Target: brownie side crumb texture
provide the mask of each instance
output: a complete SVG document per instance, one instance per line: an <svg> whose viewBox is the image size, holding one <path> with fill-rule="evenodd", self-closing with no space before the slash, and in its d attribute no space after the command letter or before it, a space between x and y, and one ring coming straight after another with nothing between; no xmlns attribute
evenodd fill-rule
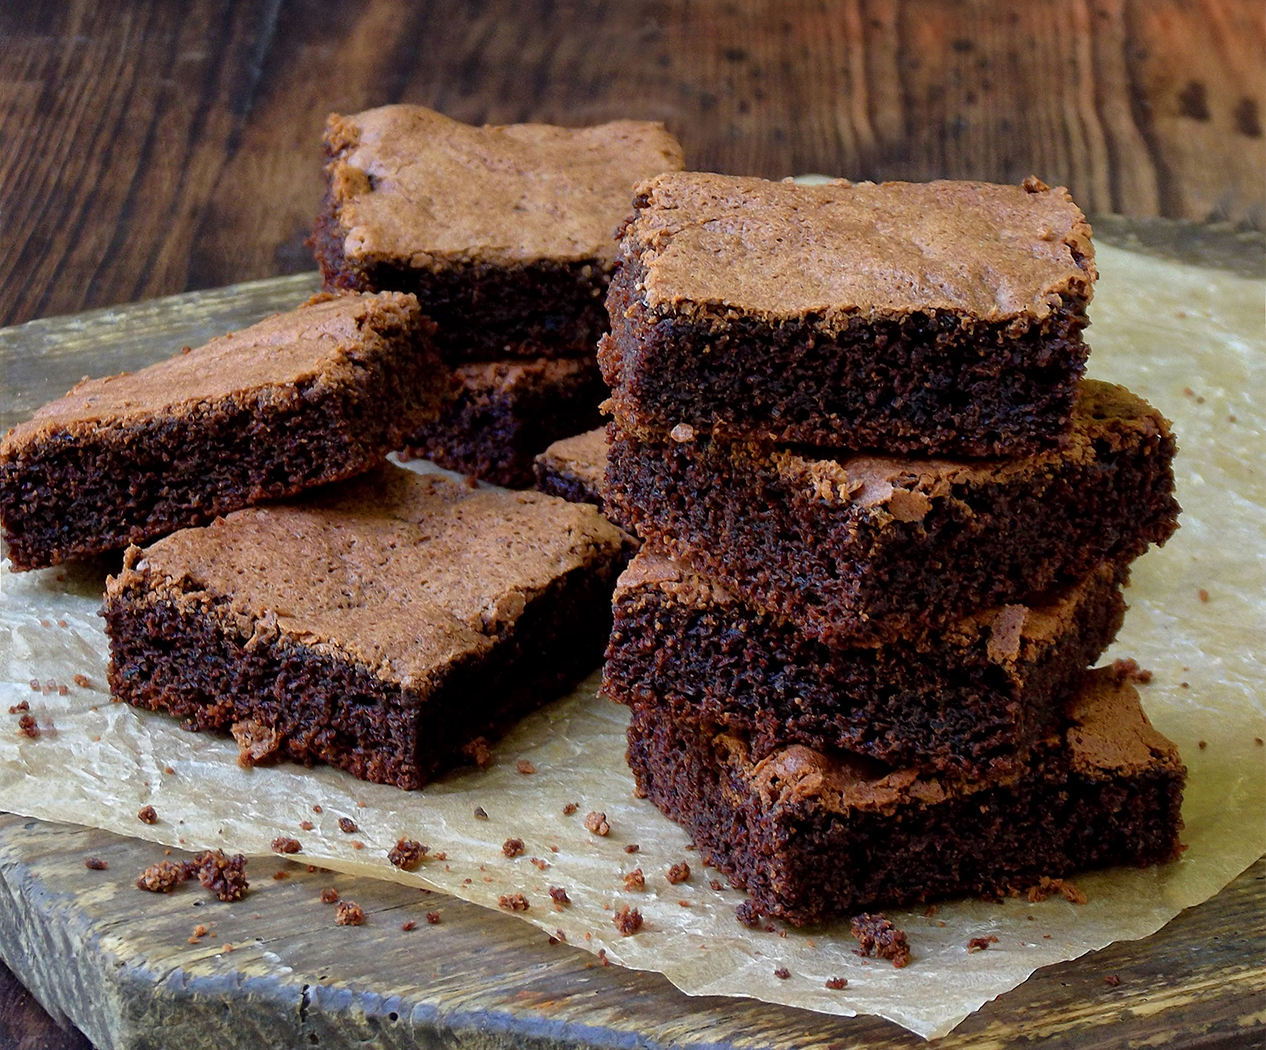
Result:
<svg viewBox="0 0 1266 1050"><path fill-rule="evenodd" d="M643 548L619 580L613 601L614 623L604 666L603 693L618 702L651 704L746 733L749 752L758 759L789 743L853 751L891 764L979 776L1011 772L1033 744L1055 728L1086 667L1094 663L1115 637L1125 610L1117 567L1103 563L1082 581L1025 605L1010 605L973 614L943 630L878 645L831 645L807 637L787 620L747 604L683 564Z"/></svg>
<svg viewBox="0 0 1266 1050"><path fill-rule="evenodd" d="M632 434L611 423L606 500L646 541L691 564L746 601L787 618L811 638L880 642L948 624L969 611L1009 603L1083 576L1104 560L1124 565L1155 543L1162 544L1178 525L1172 466L1175 443L1164 417L1122 387L1087 380L1081 388L1068 447L1017 460L965 461L842 454L745 442L731 444L678 430L679 437Z"/></svg>
<svg viewBox="0 0 1266 1050"><path fill-rule="evenodd" d="M419 106L391 105L349 116L331 115L325 133L327 191L311 242L327 288L366 290L391 288L415 293L439 326L440 344L457 360L589 354L608 323L603 297L614 264L617 228L630 212L634 187L642 178L683 166L680 145L660 124L624 120L579 130L532 124L471 127Z"/></svg>
<svg viewBox="0 0 1266 1050"><path fill-rule="evenodd" d="M203 530L185 530L144 550L129 548L121 573L108 581L104 614L111 643L110 685L115 698L182 718L188 728L225 730L246 719L270 727L277 736L277 757L309 763L321 760L372 781L415 789L445 767L460 764L471 739L497 736L510 722L583 677L597 662L609 628L609 600L621 547L620 534L594 510L537 494L482 491L386 465L371 475L292 503L240 511Z"/></svg>
<svg viewBox="0 0 1266 1050"><path fill-rule="evenodd" d="M427 423L406 437L403 448L409 455L431 460L448 469L513 489L533 486L535 457L558 439L592 429L602 421L598 406L607 394L599 370L591 358L554 359L540 358L526 361L503 361L462 365L455 370L462 385L457 396L436 420Z"/></svg>
<svg viewBox="0 0 1266 1050"><path fill-rule="evenodd" d="M423 421L435 417L452 390L452 378L431 344L432 327L411 297L393 293L373 296L316 296L310 303L135 373L84 381L8 433L0 444L0 513L14 569L38 568L148 540L263 500L280 498L369 469Z"/></svg>
<svg viewBox="0 0 1266 1050"><path fill-rule="evenodd" d="M613 329L598 351L616 415L640 428L666 430L681 422L703 432L722 426L727 434L817 445L973 456L1023 456L1062 443L1088 350L1081 338L1095 273L1089 226L1066 192L1029 179L1023 187L957 182L800 186L748 178L678 171L638 186L638 213L621 240L621 265L607 295Z"/></svg>
<svg viewBox="0 0 1266 1050"><path fill-rule="evenodd" d="M629 733L629 761L641 791L689 832L705 859L751 895L752 910L802 925L854 914L860 910L967 894L999 894L1016 881L1059 876L1098 866L1159 863L1177 856L1184 769L1175 747L1149 724L1133 687L1103 670L1090 672L1068 709L1069 729L1034 752L1029 768L1018 776L975 781L925 777L840 753L826 755L794 744L755 763L740 737L700 723L675 719L661 707L634 705Z"/></svg>

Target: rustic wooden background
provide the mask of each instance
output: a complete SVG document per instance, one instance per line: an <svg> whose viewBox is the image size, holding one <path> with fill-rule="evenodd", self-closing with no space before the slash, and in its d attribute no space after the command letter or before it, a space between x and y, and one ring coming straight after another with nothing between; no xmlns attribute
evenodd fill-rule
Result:
<svg viewBox="0 0 1266 1050"><path fill-rule="evenodd" d="M683 140L691 167L770 176L817 172L873 179L955 177L1016 181L1031 173L1068 186L1091 215L1162 216L1261 231L1266 225L1266 7L1260 0L839 0L769 0L763 3L670 0L437 2L301 0L5 0L0 13L0 324L307 269L313 265L304 243L320 194L319 138L325 115L400 100L424 103L465 121L591 123L622 116L662 120ZM88 1044L55 1028L0 966L0 1046L64 1050Z"/></svg>
<svg viewBox="0 0 1266 1050"><path fill-rule="evenodd" d="M681 139L692 167L772 176L814 171L866 178L968 177L1017 182L1029 173L1069 186L1086 211L1266 226L1266 6L1258 0L1027 0L1023 3L932 0L771 0L761 3L673 0L442 2L298 0L76 0L13 0L0 7L0 324L305 269L313 265L304 244L320 195L319 139L325 115L401 100L425 103L464 121L585 123L625 116L663 120Z"/></svg>

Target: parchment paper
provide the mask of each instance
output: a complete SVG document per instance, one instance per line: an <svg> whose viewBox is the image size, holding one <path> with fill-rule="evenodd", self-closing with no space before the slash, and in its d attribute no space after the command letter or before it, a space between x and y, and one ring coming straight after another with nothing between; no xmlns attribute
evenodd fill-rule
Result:
<svg viewBox="0 0 1266 1050"><path fill-rule="evenodd" d="M688 994L739 995L842 1015L878 1013L927 1038L945 1033L979 1005L1022 982L1034 969L1125 939L1148 936L1184 908L1206 900L1266 850L1266 748L1266 672L1261 661L1266 624L1263 399L1266 395L1265 283L1100 247L1101 280L1092 309L1090 374L1128 384L1172 418L1182 449L1177 463L1183 527L1166 548L1137 562L1124 629L1107 659L1132 655L1155 676L1140 692L1156 726L1179 744L1189 768L1184 858L1166 867L1099 872L1075 879L1089 903L955 901L928 917L922 908L888 913L907 932L916 959L905 970L857 957L847 927L746 931L733 917L741 893L708 885L720 876L700 863L683 832L648 803L635 799L623 756L624 709L595 698L596 675L569 697L528 718L496 748L492 769L457 773L414 794L364 783L329 769L288 765L242 770L232 740L182 731L171 719L110 703L104 688L107 643L96 615L103 583L101 566L66 567L25 574L0 573L0 809L99 828L189 849L212 847L263 855L278 834L300 839L303 860L361 875L422 883L494 909L501 895L521 891L531 902L522 918L623 965L659 971ZM409 875L390 866L385 853L403 835L446 854ZM613 927L610 910L622 902L638 907L646 919L642 931L625 939ZM17 733L18 715L2 713L24 699L44 730L36 741ZM612 831L604 839L586 832L582 820L590 810L605 811ZM692 879L673 887L663 877L671 863L689 861ZM639 866L646 876L646 892L625 892L621 875ZM500 847L510 836L524 839L525 854L509 860ZM572 906L553 907L550 886L566 887ZM987 951L967 952L972 937L997 936ZM350 815L360 829L353 835L338 831L337 818ZM150 803L160 820L148 827L135 814ZM847 977L847 989L827 991L826 978ZM516 771L519 757L534 763L535 775Z"/></svg>

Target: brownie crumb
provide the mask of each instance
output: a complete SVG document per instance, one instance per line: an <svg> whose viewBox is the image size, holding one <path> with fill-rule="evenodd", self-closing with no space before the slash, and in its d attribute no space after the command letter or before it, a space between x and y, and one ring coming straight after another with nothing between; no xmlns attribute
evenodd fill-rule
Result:
<svg viewBox="0 0 1266 1050"><path fill-rule="evenodd" d="M63 696L68 695L69 689L67 685L63 684L59 684L57 688L57 692L59 696Z"/></svg>
<svg viewBox="0 0 1266 1050"><path fill-rule="evenodd" d="M137 816L140 821L148 825L154 825L158 820L158 816L155 809L152 805L147 805L139 810Z"/></svg>
<svg viewBox="0 0 1266 1050"><path fill-rule="evenodd" d="M986 950L990 944L998 943L998 938L992 934L988 936L972 938L968 944L968 952L973 953Z"/></svg>
<svg viewBox="0 0 1266 1050"><path fill-rule="evenodd" d="M675 885L689 880L691 872L688 864L684 862L673 864L668 871L666 877L669 883Z"/></svg>
<svg viewBox="0 0 1266 1050"><path fill-rule="evenodd" d="M639 910L624 904L617 909L613 917L613 923L622 936L630 936L637 932L643 925L643 918Z"/></svg>
<svg viewBox="0 0 1266 1050"><path fill-rule="evenodd" d="M1111 974L1104 977L1104 982L1111 987L1118 987L1121 983L1121 978L1115 974Z"/></svg>
<svg viewBox="0 0 1266 1050"><path fill-rule="evenodd" d="M141 873L136 882L137 888L151 892L170 893L187 877L183 872L181 865L165 860L149 866Z"/></svg>
<svg viewBox="0 0 1266 1050"><path fill-rule="evenodd" d="M18 727L20 733L33 740L40 737L41 731L34 717L28 714L23 714L19 720Z"/></svg>
<svg viewBox="0 0 1266 1050"><path fill-rule="evenodd" d="M23 700L17 704L9 707L9 714L16 714L29 711L29 701Z"/></svg>
<svg viewBox="0 0 1266 1050"><path fill-rule="evenodd" d="M84 859L84 864L87 869L99 871L108 869L108 864L105 860L95 857L88 857Z"/></svg>
<svg viewBox="0 0 1266 1050"><path fill-rule="evenodd" d="M1208 747L1207 741L1201 740L1198 743L1198 747L1200 750L1204 750Z"/></svg>
<svg viewBox="0 0 1266 1050"><path fill-rule="evenodd" d="M232 724L230 730L239 750L237 760L240 767L248 769L275 757L282 743L282 735L273 728L257 721L246 719Z"/></svg>
<svg viewBox="0 0 1266 1050"><path fill-rule="evenodd" d="M314 804L312 807L312 813L319 814L323 813L323 807L319 804Z"/></svg>
<svg viewBox="0 0 1266 1050"><path fill-rule="evenodd" d="M549 862L543 859L535 857L530 858L530 863L539 870L544 871L550 868L551 866Z"/></svg>
<svg viewBox="0 0 1266 1050"><path fill-rule="evenodd" d="M562 811L564 815L570 815L577 811L579 807L578 803L572 802L568 802L564 804Z"/></svg>
<svg viewBox="0 0 1266 1050"><path fill-rule="evenodd" d="M627 854L634 854L640 851L640 845L636 843L630 843L625 845L624 850Z"/></svg>
<svg viewBox="0 0 1266 1050"><path fill-rule="evenodd" d="M487 740L482 736L476 738L468 743L462 748L462 752L481 770L490 767L492 760L492 755Z"/></svg>
<svg viewBox="0 0 1266 1050"><path fill-rule="evenodd" d="M357 840L353 840L351 843L352 848L355 850L362 850L364 847L364 842Z"/></svg>
<svg viewBox="0 0 1266 1050"><path fill-rule="evenodd" d="M502 852L508 858L513 858L523 854L525 851L525 846L522 840L518 838L509 838L502 844Z"/></svg>
<svg viewBox="0 0 1266 1050"><path fill-rule="evenodd" d="M485 820L489 819L487 812L481 806L474 809L474 817L477 819Z"/></svg>
<svg viewBox="0 0 1266 1050"><path fill-rule="evenodd" d="M745 927L754 929L760 926L760 914L753 902L749 899L741 902L735 907L735 914L738 921Z"/></svg>
<svg viewBox="0 0 1266 1050"><path fill-rule="evenodd" d="M415 840L401 838L388 854L388 858L393 865L404 870L413 870L421 861L429 849Z"/></svg>
<svg viewBox="0 0 1266 1050"><path fill-rule="evenodd" d="M610 827L607 821L605 813L594 811L590 811L584 819L584 825L587 830L599 836L605 836L610 832Z"/></svg>
<svg viewBox="0 0 1266 1050"><path fill-rule="evenodd" d="M1053 879L1043 876L1038 883L1028 888L1026 897L1031 904L1045 900L1056 893L1060 894L1072 904L1085 904L1087 900L1086 896L1072 882L1062 879Z"/></svg>
<svg viewBox="0 0 1266 1050"><path fill-rule="evenodd" d="M551 886L549 889L550 896L557 907L564 907L569 906L571 902L566 890L562 887Z"/></svg>
<svg viewBox="0 0 1266 1050"><path fill-rule="evenodd" d="M1207 590L1201 587L1198 591L1199 600L1203 603L1207 603L1209 600L1209 594Z"/></svg>
<svg viewBox="0 0 1266 1050"><path fill-rule="evenodd" d="M439 924L441 920L441 914L437 911L430 911L426 913L426 919L427 923L432 925Z"/></svg>
<svg viewBox="0 0 1266 1050"><path fill-rule="evenodd" d="M352 834L358 832L358 827L352 819L347 817L340 817L338 820L338 826L341 832L348 834Z"/></svg>
<svg viewBox="0 0 1266 1050"><path fill-rule="evenodd" d="M838 977L825 980L825 987L829 990L840 990L848 986L848 982L846 978Z"/></svg>
<svg viewBox="0 0 1266 1050"><path fill-rule="evenodd" d="M404 932L409 932L416 929L416 921L410 920L402 924L401 929Z"/></svg>
<svg viewBox="0 0 1266 1050"><path fill-rule="evenodd" d="M933 904L928 906L923 913L926 917L933 917L938 913L939 909L937 905Z"/></svg>
<svg viewBox="0 0 1266 1050"><path fill-rule="evenodd" d="M365 914L363 908L353 901L341 901L338 905L336 911L335 924L342 926L361 926L365 921Z"/></svg>
<svg viewBox="0 0 1266 1050"><path fill-rule="evenodd" d="M339 899L340 895L332 886L322 889L319 899L322 903L329 904L336 903Z"/></svg>
<svg viewBox="0 0 1266 1050"><path fill-rule="evenodd" d="M293 838L282 836L273 839L271 843L271 848L273 852L284 854L294 854L300 852L302 847L299 841Z"/></svg>
<svg viewBox="0 0 1266 1050"><path fill-rule="evenodd" d="M220 900L228 902L241 900L249 886L245 873L246 859L241 853L230 857L220 850L202 852L196 855L193 862L198 868L197 874L199 881L203 887L215 893Z"/></svg>
<svg viewBox="0 0 1266 1050"><path fill-rule="evenodd" d="M313 822L306 820L304 820L299 823L300 830L309 831L313 830L314 826Z"/></svg>
<svg viewBox="0 0 1266 1050"><path fill-rule="evenodd" d="M165 766L163 770L164 774L169 775L175 775L175 769L170 766Z"/></svg>
<svg viewBox="0 0 1266 1050"><path fill-rule="evenodd" d="M513 893L499 896L498 901L499 906L505 909L518 912L524 912L530 909L530 905L525 896L521 893Z"/></svg>
<svg viewBox="0 0 1266 1050"><path fill-rule="evenodd" d="M1134 658L1119 658L1113 661L1111 668L1113 677L1118 683L1127 680L1140 684L1145 684L1151 681L1153 675L1151 671L1140 667Z"/></svg>
<svg viewBox="0 0 1266 1050"><path fill-rule="evenodd" d="M29 683L31 690L36 692L40 692L42 687L38 679L32 679Z"/></svg>
<svg viewBox="0 0 1266 1050"><path fill-rule="evenodd" d="M638 868L633 871L626 874L623 877L624 888L628 891L640 891L645 889L645 879L641 868Z"/></svg>
<svg viewBox="0 0 1266 1050"><path fill-rule="evenodd" d="M784 967L779 967L774 970L774 976L781 980L785 980L789 979L791 975L789 970Z"/></svg>
<svg viewBox="0 0 1266 1050"><path fill-rule="evenodd" d="M201 939L209 934L208 928L202 924L196 925L188 939L188 943L193 944L200 943Z"/></svg>
<svg viewBox="0 0 1266 1050"><path fill-rule="evenodd" d="M722 883L719 880L713 879L709 881L709 887L714 891L723 891L724 887Z"/></svg>
<svg viewBox="0 0 1266 1050"><path fill-rule="evenodd" d="M517 772L524 775L536 774L536 768L532 762L526 759L519 759L516 764Z"/></svg>
<svg viewBox="0 0 1266 1050"><path fill-rule="evenodd" d="M274 881L283 881L291 877L291 872L284 870L276 870L272 877Z"/></svg>
<svg viewBox="0 0 1266 1050"><path fill-rule="evenodd" d="M881 913L875 914L864 913L853 918L851 926L852 934L861 943L861 949L856 954L890 959L895 967L900 968L906 966L910 961L911 957L905 932L899 929Z"/></svg>
<svg viewBox="0 0 1266 1050"><path fill-rule="evenodd" d="M1265 741L1260 737L1254 737L1254 741L1255 745L1260 746L1266 745L1266 741Z"/></svg>

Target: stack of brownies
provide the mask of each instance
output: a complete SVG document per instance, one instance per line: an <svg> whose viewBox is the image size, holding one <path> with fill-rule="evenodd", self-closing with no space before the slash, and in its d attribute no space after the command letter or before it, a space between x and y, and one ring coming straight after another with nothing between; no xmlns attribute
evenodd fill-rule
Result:
<svg viewBox="0 0 1266 1050"><path fill-rule="evenodd" d="M437 342L460 379L460 391L441 416L407 435L406 450L452 469L512 488L532 485L534 456L554 440L598 426L605 389L593 352L608 324L603 299L615 260L616 233L635 185L642 179L683 166L681 146L660 124L627 120L578 129L532 124L473 127L419 106L391 105L348 116L331 115L325 135L327 194L312 242L328 290L412 292L437 327Z"/></svg>
<svg viewBox="0 0 1266 1050"><path fill-rule="evenodd" d="M1125 673L1089 671L1121 626L1129 562L1176 529L1171 433L1158 412L1122 387L1081 379L1088 348L1081 338L1095 274L1089 226L1066 192L1030 179L1021 187L966 183L807 186L697 173L667 173L641 185L608 298L612 327L598 358L612 392L606 503L645 543L619 582L603 690L632 708L628 755L640 792L686 828L707 858L751 894L740 916L775 915L799 924L958 893L997 893L1097 865L1156 862L1176 855L1184 770L1175 747L1151 726Z"/></svg>

